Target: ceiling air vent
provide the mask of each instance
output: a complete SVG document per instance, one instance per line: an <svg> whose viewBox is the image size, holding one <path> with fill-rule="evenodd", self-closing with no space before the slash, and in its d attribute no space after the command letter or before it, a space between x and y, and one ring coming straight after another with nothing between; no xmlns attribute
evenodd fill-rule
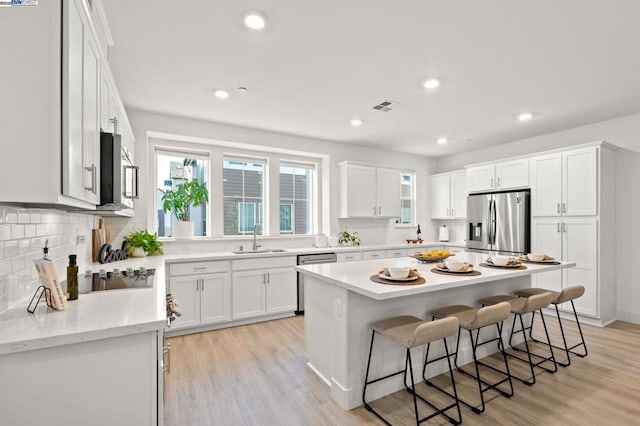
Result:
<svg viewBox="0 0 640 426"><path fill-rule="evenodd" d="M373 109L381 111L386 112L400 108L403 105L398 102L387 100L386 100L374 106L373 105Z"/></svg>

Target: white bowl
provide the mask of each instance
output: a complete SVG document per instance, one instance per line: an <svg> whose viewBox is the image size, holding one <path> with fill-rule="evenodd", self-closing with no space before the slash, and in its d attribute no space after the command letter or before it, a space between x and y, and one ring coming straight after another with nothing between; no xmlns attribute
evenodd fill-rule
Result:
<svg viewBox="0 0 640 426"><path fill-rule="evenodd" d="M409 274L410 274L411 268L409 267L388 267L389 276L394 279L403 279L408 278Z"/></svg>
<svg viewBox="0 0 640 426"><path fill-rule="evenodd" d="M546 254L530 253L527 256L528 259L532 261L544 261Z"/></svg>
<svg viewBox="0 0 640 426"><path fill-rule="evenodd" d="M464 266L465 262L452 258L448 258L445 262L446 267L451 271L452 271L456 272L461 271Z"/></svg>
<svg viewBox="0 0 640 426"><path fill-rule="evenodd" d="M499 266L507 266L511 258L508 256L500 255L496 255L491 258L494 265Z"/></svg>

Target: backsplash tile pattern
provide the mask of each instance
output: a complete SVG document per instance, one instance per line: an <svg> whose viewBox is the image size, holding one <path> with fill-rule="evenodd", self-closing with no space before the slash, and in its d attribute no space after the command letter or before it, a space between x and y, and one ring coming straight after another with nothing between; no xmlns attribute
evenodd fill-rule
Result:
<svg viewBox="0 0 640 426"><path fill-rule="evenodd" d="M66 276L66 269L69 254L77 254L81 271L91 260L91 229L96 226L97 218L92 215L86 215L55 210L27 209L5 206L0 206L0 313L22 302L25 306L39 284L33 260L42 257L42 249L48 239L49 256L54 262L59 280L64 280ZM78 236L85 236L85 242L77 243Z"/></svg>

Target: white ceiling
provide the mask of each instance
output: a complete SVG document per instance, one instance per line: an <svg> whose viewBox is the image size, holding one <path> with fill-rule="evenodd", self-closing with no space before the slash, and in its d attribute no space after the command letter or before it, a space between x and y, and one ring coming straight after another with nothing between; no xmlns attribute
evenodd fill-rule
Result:
<svg viewBox="0 0 640 426"><path fill-rule="evenodd" d="M525 1L503 0L332 0L312 1L290 0L104 0L105 7L116 44L111 51L111 64L125 104L134 108L344 142L378 146L405 152L437 156L481 148L640 111L640 57L638 53L640 0L547 0ZM249 31L241 24L244 11L258 9L268 15L268 27L262 32ZM387 113L371 109L385 99L400 102L404 107ZM444 82L436 91L425 91L420 82L433 75ZM232 96L223 102L211 95L214 88L230 89ZM535 117L527 123L517 122L516 114L531 110ZM352 128L348 120L357 117L365 121L361 128ZM444 135L451 141L442 147L434 141ZM248 87L247 94L235 91L238 86Z"/></svg>

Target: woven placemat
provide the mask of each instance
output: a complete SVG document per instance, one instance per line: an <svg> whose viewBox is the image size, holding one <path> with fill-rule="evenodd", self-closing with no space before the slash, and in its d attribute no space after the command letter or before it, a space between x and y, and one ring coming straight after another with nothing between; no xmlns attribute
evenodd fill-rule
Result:
<svg viewBox="0 0 640 426"><path fill-rule="evenodd" d="M411 281L397 281L387 280L380 278L377 274L370 276L370 280L377 283L391 285L397 285L404 286L417 285L426 283L425 277L421 277L415 280Z"/></svg>
<svg viewBox="0 0 640 426"><path fill-rule="evenodd" d="M462 277L475 276L481 275L481 271L474 270L472 272L462 273L460 273L444 272L434 268L433 267L430 271L433 273L438 274L449 276L458 276Z"/></svg>
<svg viewBox="0 0 640 426"><path fill-rule="evenodd" d="M524 265L521 265L517 267L504 267L498 266L483 262L479 264L479 266L506 270L525 270L528 268Z"/></svg>

